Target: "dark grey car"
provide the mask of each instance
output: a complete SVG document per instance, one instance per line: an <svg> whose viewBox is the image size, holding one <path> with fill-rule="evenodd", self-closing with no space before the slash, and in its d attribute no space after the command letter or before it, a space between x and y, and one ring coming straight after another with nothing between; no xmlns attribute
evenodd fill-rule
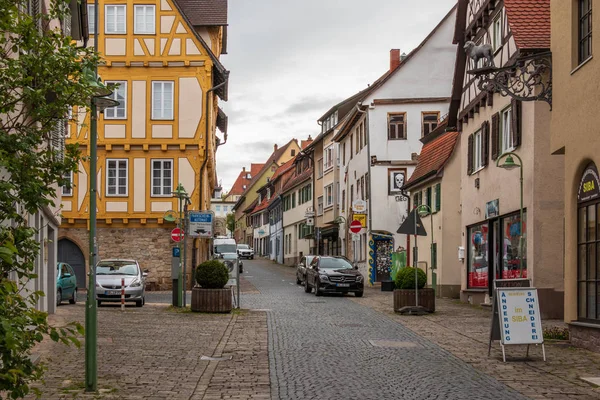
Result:
<svg viewBox="0 0 600 400"><path fill-rule="evenodd" d="M326 293L354 293L356 297L362 297L364 292L364 278L358 270L358 267L353 266L349 260L344 257L338 256L316 256L311 262L306 272L305 292L310 293L314 287L316 297Z"/></svg>
<svg viewBox="0 0 600 400"><path fill-rule="evenodd" d="M298 264L297 263L296 270L296 283L299 284L303 284L303 283L306 279L306 269L311 262L315 256L313 255L306 255L308 256L303 256Z"/></svg>

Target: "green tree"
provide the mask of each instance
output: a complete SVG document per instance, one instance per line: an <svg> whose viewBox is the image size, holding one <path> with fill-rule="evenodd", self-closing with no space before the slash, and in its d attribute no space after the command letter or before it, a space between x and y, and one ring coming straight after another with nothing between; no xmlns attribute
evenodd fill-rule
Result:
<svg viewBox="0 0 600 400"><path fill-rule="evenodd" d="M76 171L80 155L76 145L63 146L64 126L72 106L86 106L93 91L92 83L83 72L92 70L98 59L93 49L81 48L57 29L52 31L50 21L69 21L68 0L52 0L47 10L30 10L28 0L0 0L0 114L0 397L19 398L31 392L30 383L43 377L43 364L34 365L29 358L32 348L47 335L53 340L80 345L75 335L84 333L81 324L72 323L61 327L49 326L46 313L34 309L44 292L30 292L24 287L28 281L37 277L34 272L35 262L41 246L35 240L35 229L27 225L27 216L55 203L57 188L67 183L64 178L69 172Z"/></svg>
<svg viewBox="0 0 600 400"><path fill-rule="evenodd" d="M235 230L235 214L231 213L228 213L226 217L226 224L227 230L228 230L233 233Z"/></svg>

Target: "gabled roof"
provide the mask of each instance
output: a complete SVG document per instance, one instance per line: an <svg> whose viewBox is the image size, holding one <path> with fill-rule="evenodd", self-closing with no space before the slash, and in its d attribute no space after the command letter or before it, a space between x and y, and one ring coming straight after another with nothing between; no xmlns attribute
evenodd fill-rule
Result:
<svg viewBox="0 0 600 400"><path fill-rule="evenodd" d="M506 10L508 22L518 48L522 50L527 49L550 49L551 30L550 13L550 0L505 0L504 3Z"/></svg>
<svg viewBox="0 0 600 400"><path fill-rule="evenodd" d="M302 171L301 175L294 172L293 176L282 186L281 192L283 193L300 184L308 180L312 177L313 171L312 166Z"/></svg>
<svg viewBox="0 0 600 400"><path fill-rule="evenodd" d="M261 168L263 168L264 164L256 164L252 163L251 165L250 172L244 169L241 171L228 194L229 195L240 195L246 190L242 187L245 185L249 185L255 175L259 172ZM246 178L248 173L251 173L251 179Z"/></svg>
<svg viewBox="0 0 600 400"><path fill-rule="evenodd" d="M222 26L227 25L227 0L175 0L175 1L186 15L190 22L194 26Z"/></svg>
<svg viewBox="0 0 600 400"><path fill-rule="evenodd" d="M414 186L421 181L431 176L438 174L443 168L452 154L458 139L459 133L455 131L441 133L439 137L425 144L422 148L417 166L409 179L405 184L402 189L408 189Z"/></svg>
<svg viewBox="0 0 600 400"><path fill-rule="evenodd" d="M243 213L247 214L252 212L255 207L257 206L258 202L258 198L254 200L247 208L243 210ZM237 206L237 203L236 204Z"/></svg>
<svg viewBox="0 0 600 400"><path fill-rule="evenodd" d="M271 182L275 181L275 180L281 176L290 169L292 168L294 162L296 157L294 157L278 167L274 174L271 178Z"/></svg>

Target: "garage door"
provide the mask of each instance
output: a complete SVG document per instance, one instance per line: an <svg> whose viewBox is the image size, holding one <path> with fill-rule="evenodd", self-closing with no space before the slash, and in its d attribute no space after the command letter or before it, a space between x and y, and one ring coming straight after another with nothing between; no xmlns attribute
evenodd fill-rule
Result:
<svg viewBox="0 0 600 400"><path fill-rule="evenodd" d="M70 264L74 269L77 279L77 288L86 288L86 280L85 259L83 253L75 243L67 239L61 239L58 243L58 261Z"/></svg>

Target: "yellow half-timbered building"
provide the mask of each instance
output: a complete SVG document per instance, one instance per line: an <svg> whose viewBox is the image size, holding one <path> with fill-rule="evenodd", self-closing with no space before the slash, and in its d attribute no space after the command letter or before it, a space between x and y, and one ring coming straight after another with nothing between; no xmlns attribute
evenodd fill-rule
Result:
<svg viewBox="0 0 600 400"><path fill-rule="evenodd" d="M97 74L113 91L111 97L120 102L118 106L106 109L98 118L97 177L98 185L97 230L99 259L116 257L138 259L143 269L149 269L148 281L151 288L165 289L171 286L171 231L176 225L164 219L166 211L179 211L179 201L172 193L180 182L190 196L190 210L209 210L212 191L215 185L215 152L221 141L216 134L216 127L226 136L227 118L218 105L218 99L227 100L228 72L219 61L219 56L226 52L227 0L99 0L97 20L93 3L88 8L91 46L97 39L102 61ZM87 273L89 214L89 162L79 164L79 172L72 177L72 188L63 187L59 259L74 265L79 286L84 286ZM83 155L89 156L89 110L74 109L67 140L79 144ZM188 265L200 263L208 254L208 239L189 240Z"/></svg>

